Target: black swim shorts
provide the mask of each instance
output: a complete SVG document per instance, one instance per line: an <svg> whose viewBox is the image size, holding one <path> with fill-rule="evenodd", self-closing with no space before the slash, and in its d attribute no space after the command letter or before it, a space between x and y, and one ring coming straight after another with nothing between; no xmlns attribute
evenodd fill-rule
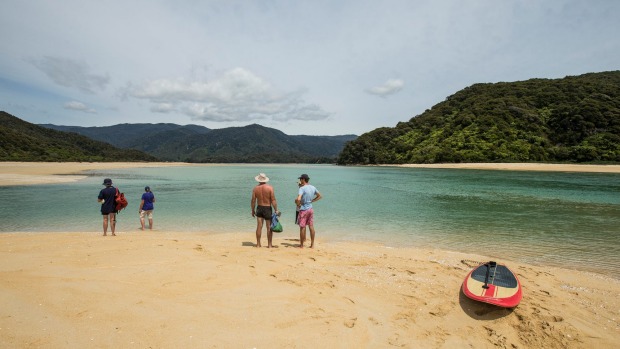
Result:
<svg viewBox="0 0 620 349"><path fill-rule="evenodd" d="M272 207L270 206L257 206L256 212L255 213L256 217L260 217L266 219L271 220L272 216Z"/></svg>

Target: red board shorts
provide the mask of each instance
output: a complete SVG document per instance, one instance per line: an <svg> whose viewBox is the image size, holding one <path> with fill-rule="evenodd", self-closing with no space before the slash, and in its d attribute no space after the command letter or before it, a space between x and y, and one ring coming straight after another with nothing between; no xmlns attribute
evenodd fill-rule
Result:
<svg viewBox="0 0 620 349"><path fill-rule="evenodd" d="M312 207L311 209L300 211L299 212L299 216L298 223L301 228L308 226L308 225L313 226L313 220L314 216Z"/></svg>

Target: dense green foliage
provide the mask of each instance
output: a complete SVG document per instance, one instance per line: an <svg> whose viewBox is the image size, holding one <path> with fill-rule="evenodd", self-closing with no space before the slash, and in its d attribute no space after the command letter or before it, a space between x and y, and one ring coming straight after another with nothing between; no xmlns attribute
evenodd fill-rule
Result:
<svg viewBox="0 0 620 349"><path fill-rule="evenodd" d="M165 160L205 163L333 163L347 140L355 139L355 136L330 137L312 136L289 136L278 130L254 124L243 127L232 127L214 130L204 134L198 134L178 129L155 134L141 140L132 146Z"/></svg>
<svg viewBox="0 0 620 349"><path fill-rule="evenodd" d="M78 134L54 130L29 123L0 110L0 161L79 161L98 162L121 161L131 162L136 161L158 161L155 157L133 149L119 149L107 143L96 141Z"/></svg>
<svg viewBox="0 0 620 349"><path fill-rule="evenodd" d="M169 131L176 131L185 134L203 134L207 133L211 130L203 126L193 125L188 125L182 126L170 123L159 123L157 124L143 123L130 124L126 123L111 126L93 127L69 126L64 126L49 124L41 124L41 126L62 131L77 133L98 141L106 142L120 148L131 148L138 144L142 144L141 139L150 137L153 135Z"/></svg>
<svg viewBox="0 0 620 349"><path fill-rule="evenodd" d="M199 163L333 163L344 146L345 142L356 138L356 135L334 136L289 136L278 130L261 126L256 124L243 127L234 127L212 130L201 126L193 125L182 126L173 124L123 124L105 127L86 127L43 125L43 126L60 130L68 130L82 134L92 138L108 142L119 147L136 149L145 152L165 161L177 161Z"/></svg>
<svg viewBox="0 0 620 349"><path fill-rule="evenodd" d="M346 144L338 159L339 164L457 163L464 162L620 162L620 71L571 76L561 79L533 79L519 82L486 84L475 84L460 91L421 114L392 128L382 128L371 131Z"/></svg>

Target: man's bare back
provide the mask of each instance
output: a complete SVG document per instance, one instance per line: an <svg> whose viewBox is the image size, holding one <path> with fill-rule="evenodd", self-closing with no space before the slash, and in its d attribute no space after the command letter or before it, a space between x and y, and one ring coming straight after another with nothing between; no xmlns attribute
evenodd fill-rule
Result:
<svg viewBox="0 0 620 349"><path fill-rule="evenodd" d="M259 183L253 190L253 197L252 199L253 205L264 206L272 206L272 204L275 200L274 192L273 187L269 185L264 183Z"/></svg>

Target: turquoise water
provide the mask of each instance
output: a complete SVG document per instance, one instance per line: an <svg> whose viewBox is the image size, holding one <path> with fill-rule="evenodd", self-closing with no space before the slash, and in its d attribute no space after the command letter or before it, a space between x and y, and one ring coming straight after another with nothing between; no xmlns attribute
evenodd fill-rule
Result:
<svg viewBox="0 0 620 349"><path fill-rule="evenodd" d="M298 237L298 228L293 224L295 209L293 201L297 191L297 176L306 172L325 198L315 205L317 235L325 242L337 240L357 240L376 241L392 246L409 246L430 247L482 254L499 259L505 258L539 265L544 264L600 272L620 279L620 174L496 171L383 167L342 167L327 165L199 165L198 166L124 169L88 173L88 178L75 183L31 186L0 187L0 231L76 231L97 232L101 231L101 219L96 198L105 177L111 177L128 198L130 206L118 216L118 232L134 232L139 226L137 210L144 185L150 185L156 196L155 225L157 230L224 232L238 232L244 241L253 241L255 222L250 213L250 197L255 175L263 171L271 178L282 215L284 233L277 235L275 239Z"/></svg>

